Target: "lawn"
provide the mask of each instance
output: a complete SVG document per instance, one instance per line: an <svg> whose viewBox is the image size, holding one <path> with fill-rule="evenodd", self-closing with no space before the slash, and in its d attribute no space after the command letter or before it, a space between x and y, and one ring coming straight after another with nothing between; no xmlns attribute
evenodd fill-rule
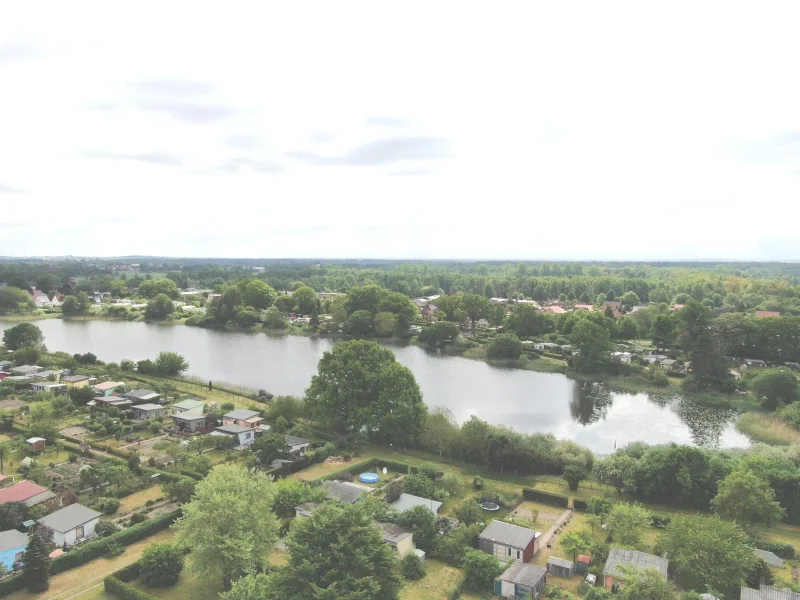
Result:
<svg viewBox="0 0 800 600"><path fill-rule="evenodd" d="M141 507L145 505L147 501L156 499L163 496L164 493L160 485L156 485L151 487L134 493L121 499L119 508L116 514L123 514Z"/></svg>
<svg viewBox="0 0 800 600"><path fill-rule="evenodd" d="M124 553L120 556L109 559L101 558L89 562L79 567L55 575L50 578L50 588L46 597L51 600L64 600L101 583L103 578L115 571L138 560L144 548L156 541L167 541L174 535L172 530L165 530L126 547ZM42 599L41 595L30 593L26 591L17 591L6 597L12 600L27 600ZM103 597L94 595L94 590L85 598L81 594L81 600Z"/></svg>
<svg viewBox="0 0 800 600"><path fill-rule="evenodd" d="M133 586L157 598L167 600L219 600L219 592L223 591L222 581L211 581L198 578L187 570L184 570L179 581L175 586L164 588L147 588L137 581L132 583Z"/></svg>
<svg viewBox="0 0 800 600"><path fill-rule="evenodd" d="M454 587L463 576L462 572L456 568L434 559L425 559L426 576L422 579L414 582L408 582L400 594L400 600L443 600L448 597L449 590ZM490 593L485 596L473 596L461 595L463 599L470 599L491 598Z"/></svg>

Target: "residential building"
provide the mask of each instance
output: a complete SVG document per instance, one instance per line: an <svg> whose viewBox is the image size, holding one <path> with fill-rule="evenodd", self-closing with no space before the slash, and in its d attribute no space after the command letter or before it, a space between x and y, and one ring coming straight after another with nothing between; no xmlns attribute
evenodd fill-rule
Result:
<svg viewBox="0 0 800 600"><path fill-rule="evenodd" d="M174 425L178 430L179 432L188 433L196 433L204 430L207 426L207 420L205 415L199 414L201 415L186 413L176 413L171 416Z"/></svg>
<svg viewBox="0 0 800 600"><path fill-rule="evenodd" d="M28 536L14 529L6 531L0 532L0 563L4 568L3 570L7 573L17 570L21 565L28 542Z"/></svg>
<svg viewBox="0 0 800 600"><path fill-rule="evenodd" d="M181 414L202 415L206 404L202 401L193 399L188 399L180 402L176 403L171 406L172 414Z"/></svg>
<svg viewBox="0 0 800 600"><path fill-rule="evenodd" d="M676 364L678 360L666 358L661 360L658 364L663 370L676 370L677 368Z"/></svg>
<svg viewBox="0 0 800 600"><path fill-rule="evenodd" d="M132 406L132 414L134 419L142 421L157 418L162 418L167 416L167 408L157 404L141 404Z"/></svg>
<svg viewBox="0 0 800 600"><path fill-rule="evenodd" d="M541 534L531 529L496 520L492 520L479 536L478 547L482 551L495 556L502 561L514 560L515 561L528 562L539 550L539 539Z"/></svg>
<svg viewBox="0 0 800 600"><path fill-rule="evenodd" d="M4 371L0 371L0 381L1 381L10 375L10 373Z"/></svg>
<svg viewBox="0 0 800 600"><path fill-rule="evenodd" d="M0 362L0 370L7 371L11 370L12 365L13 367L13 362L9 360L3 360L1 361Z"/></svg>
<svg viewBox="0 0 800 600"><path fill-rule="evenodd" d="M83 388L91 385L96 383L96 378L90 377L86 375L82 375L76 374L77 375L65 376L61 378L61 382L65 384L71 388Z"/></svg>
<svg viewBox="0 0 800 600"><path fill-rule="evenodd" d="M495 579L494 595L510 600L539 600L542 596L546 587L547 570L540 566L528 564L521 562L514 562L502 575Z"/></svg>
<svg viewBox="0 0 800 600"><path fill-rule="evenodd" d="M553 305L542 308L542 312L552 314L564 314L568 312L565 308L557 305Z"/></svg>
<svg viewBox="0 0 800 600"><path fill-rule="evenodd" d="M632 360L632 354L629 352L612 352L612 359L618 362L626 364L630 364Z"/></svg>
<svg viewBox="0 0 800 600"><path fill-rule="evenodd" d="M209 434L213 436L225 436L234 438L235 442L235 446L240 448L246 446L252 445L254 438L254 432L252 428L230 423L229 425L218 426Z"/></svg>
<svg viewBox="0 0 800 600"><path fill-rule="evenodd" d="M30 508L43 503L51 507L55 507L59 505L60 499L56 494L46 488L35 483L29 480L23 480L13 485L0 489L0 505L10 502L21 502Z"/></svg>
<svg viewBox="0 0 800 600"><path fill-rule="evenodd" d="M121 388L125 386L125 382L112 382L107 382L92 384L92 388L96 395L105 397L110 396L116 391Z"/></svg>
<svg viewBox="0 0 800 600"><path fill-rule="evenodd" d="M120 408L125 408L132 406L133 402L131 400L123 398L119 396L98 396L93 401L96 406L103 408L115 407ZM88 406L91 403L87 403Z"/></svg>
<svg viewBox="0 0 800 600"><path fill-rule="evenodd" d="M257 411L242 409L238 409L223 415L223 425L235 425L255 429L260 427L264 420Z"/></svg>
<svg viewBox="0 0 800 600"><path fill-rule="evenodd" d="M75 503L54 512L38 520L40 528L47 528L53 531L53 543L57 546L70 546L95 536L95 528L102 514L81 504Z"/></svg>
<svg viewBox="0 0 800 600"><path fill-rule="evenodd" d="M550 350L556 347L557 345L553 343L545 342L540 343L534 343L533 346L534 350L540 351L542 352Z"/></svg>
<svg viewBox="0 0 800 600"><path fill-rule="evenodd" d="M290 456L297 457L304 455L310 448L311 442L307 439L291 435L285 435L285 442L290 448ZM264 429L263 425L261 429Z"/></svg>
<svg viewBox="0 0 800 600"><path fill-rule="evenodd" d="M611 590L618 588L625 575L622 567L631 567L641 570L654 569L661 573L666 580L668 573L668 560L658 556L634 550L612 546L611 548L603 570L604 582L604 588Z"/></svg>
<svg viewBox="0 0 800 600"><path fill-rule="evenodd" d="M121 395L122 397L131 400L134 404L155 403L160 399L161 395L155 391L144 389L136 389Z"/></svg>
<svg viewBox="0 0 800 600"><path fill-rule="evenodd" d="M42 381L47 380L51 382L59 382L61 378L62 370L44 370L37 373L31 373L30 376L32 379Z"/></svg>
<svg viewBox="0 0 800 600"><path fill-rule="evenodd" d="M47 294L40 290L35 290L32 294L32 298L36 308L48 308L52 307L52 303Z"/></svg>
<svg viewBox="0 0 800 600"><path fill-rule="evenodd" d="M410 552L415 551L415 545L413 539L413 533L409 530L397 524L391 523L373 522L380 529L383 539L397 554L397 559L402 559Z"/></svg>
<svg viewBox="0 0 800 600"><path fill-rule="evenodd" d="M31 389L36 393L47 392L59 395L68 395L68 388L65 384L49 382L37 382L35 383L31 383Z"/></svg>
<svg viewBox="0 0 800 600"><path fill-rule="evenodd" d="M391 506L400 513L416 506L424 506L430 510L434 515L438 515L440 509L443 503L438 501L421 497L406 493L402 493L398 499Z"/></svg>
<svg viewBox="0 0 800 600"><path fill-rule="evenodd" d="M800 593L793 592L791 589L778 589L770 586L762 585L759 590L746 587L741 588L740 600L800 600Z"/></svg>
<svg viewBox="0 0 800 600"><path fill-rule="evenodd" d="M650 354L644 356L643 359L650 364L659 364L663 360L668 358L666 355Z"/></svg>
<svg viewBox="0 0 800 600"><path fill-rule="evenodd" d="M329 480L322 483L322 487L325 491L325 498L349 504L354 504L360 501L364 495L373 491L372 488L349 482Z"/></svg>

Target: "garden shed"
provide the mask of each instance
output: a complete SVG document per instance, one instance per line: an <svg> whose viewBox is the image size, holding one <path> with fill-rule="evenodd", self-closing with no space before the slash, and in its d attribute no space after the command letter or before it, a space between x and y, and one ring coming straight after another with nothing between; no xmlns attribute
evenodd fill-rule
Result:
<svg viewBox="0 0 800 600"><path fill-rule="evenodd" d="M495 579L494 594L510 600L537 600L542 597L546 584L547 571L544 567L519 562L515 562L499 577Z"/></svg>
<svg viewBox="0 0 800 600"><path fill-rule="evenodd" d="M496 520L493 520L483 531L479 536L478 545L480 550L497 557L501 561L512 560L526 562L530 560L538 550L538 545L540 533L527 528Z"/></svg>
<svg viewBox="0 0 800 600"><path fill-rule="evenodd" d="M575 563L560 557L550 556L547 561L546 566L548 574L559 577L566 578L572 577L575 573Z"/></svg>
<svg viewBox="0 0 800 600"><path fill-rule="evenodd" d="M40 453L45 451L46 439L39 437L33 437L26 440L28 447L29 451L36 453Z"/></svg>

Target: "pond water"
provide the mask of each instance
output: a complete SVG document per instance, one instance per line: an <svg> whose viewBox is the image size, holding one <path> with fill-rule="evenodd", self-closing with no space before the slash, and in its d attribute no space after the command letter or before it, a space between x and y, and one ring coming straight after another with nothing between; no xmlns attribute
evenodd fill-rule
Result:
<svg viewBox="0 0 800 600"><path fill-rule="evenodd" d="M484 362L458 357L435 355L415 346L393 346L397 359L413 371L428 406L446 405L461 422L473 414L491 423L508 426L520 432L550 432L560 439L571 439L599 453L607 453L632 441L642 440L652 444L672 442L717 447L747 447L750 440L734 428L735 411L713 407L681 397L658 397L645 393L620 393L602 385L578 383L563 375L495 367ZM263 333L233 333L182 326L159 326L140 322L74 321L52 319L35 322L43 332L48 350L75 353L92 352L104 361L153 359L161 351L174 351L184 355L191 365L188 374L206 379L265 389L275 394L303 395L323 353L334 345L331 340L296 336L270 336ZM0 322L0 332L14 323Z"/></svg>

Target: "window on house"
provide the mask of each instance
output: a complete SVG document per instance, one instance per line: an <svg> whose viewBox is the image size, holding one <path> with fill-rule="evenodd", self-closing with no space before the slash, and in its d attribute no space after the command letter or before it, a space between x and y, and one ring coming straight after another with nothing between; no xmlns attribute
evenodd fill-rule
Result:
<svg viewBox="0 0 800 600"><path fill-rule="evenodd" d="M511 557L512 553L512 549L511 548L507 548L507 556Z"/></svg>
<svg viewBox="0 0 800 600"><path fill-rule="evenodd" d="M521 553L518 549L516 552L516 558L519 559L521 558Z"/></svg>
<svg viewBox="0 0 800 600"><path fill-rule="evenodd" d="M22 561L24 553L25 552L19 552L15 554L14 558L14 562L18 562Z"/></svg>
<svg viewBox="0 0 800 600"><path fill-rule="evenodd" d="M75 531L76 535L76 539L80 539L84 537L84 526L78 526Z"/></svg>

